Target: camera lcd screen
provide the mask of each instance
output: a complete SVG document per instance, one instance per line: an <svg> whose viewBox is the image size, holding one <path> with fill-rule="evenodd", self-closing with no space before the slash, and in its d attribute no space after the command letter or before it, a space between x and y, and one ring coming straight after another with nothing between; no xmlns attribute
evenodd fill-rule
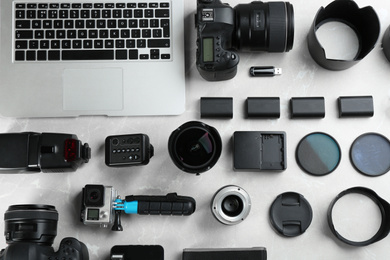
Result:
<svg viewBox="0 0 390 260"><path fill-rule="evenodd" d="M213 38L204 38L203 41L203 61L206 62L213 62L214 60L214 51L213 53L214 45Z"/></svg>
<svg viewBox="0 0 390 260"><path fill-rule="evenodd" d="M88 209L87 212L87 220L99 220L99 209Z"/></svg>

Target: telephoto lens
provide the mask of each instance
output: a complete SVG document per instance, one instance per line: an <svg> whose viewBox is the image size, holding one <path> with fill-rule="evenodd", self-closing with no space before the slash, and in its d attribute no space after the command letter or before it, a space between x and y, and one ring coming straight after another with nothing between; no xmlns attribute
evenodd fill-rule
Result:
<svg viewBox="0 0 390 260"><path fill-rule="evenodd" d="M248 194L245 190L240 187L232 185L222 187L216 192L212 200L211 207L212 212L217 220L224 224L228 225L232 225L237 224L243 221L249 214L251 206L251 202L250 198Z"/></svg>
<svg viewBox="0 0 390 260"><path fill-rule="evenodd" d="M177 167L185 172L199 174L212 168L216 163L221 155L222 147L222 143L221 138L217 130L214 128L201 122L196 121L192 121L184 124L171 133L168 143L169 155Z"/></svg>
<svg viewBox="0 0 390 260"><path fill-rule="evenodd" d="M254 51L281 52L287 52L291 50L293 46L294 36L294 13L293 6L288 2L267 2L255 1L248 4L239 4L234 8L236 12L235 25L236 32L235 37L235 49L247 52Z"/></svg>

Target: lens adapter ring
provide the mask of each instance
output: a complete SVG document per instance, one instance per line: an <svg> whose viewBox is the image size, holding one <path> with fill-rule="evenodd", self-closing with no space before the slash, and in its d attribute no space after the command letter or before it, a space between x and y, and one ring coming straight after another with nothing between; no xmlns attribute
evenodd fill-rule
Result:
<svg viewBox="0 0 390 260"><path fill-rule="evenodd" d="M212 212L217 220L224 224L228 225L232 225L237 224L243 221L249 214L251 207L251 201L249 195L245 190L240 187L232 185L228 185L223 187L216 192L212 200L211 207ZM229 205L230 202L233 206ZM226 209L227 206L230 209Z"/></svg>
<svg viewBox="0 0 390 260"><path fill-rule="evenodd" d="M390 230L390 204L386 201L377 195L373 190L363 187L353 187L342 192L332 201L328 209L327 217L329 226L332 233L341 241L347 244L358 247L365 246L372 244L381 240L389 234ZM378 207L381 213L382 219L379 229L375 235L371 238L367 240L363 241L353 241L349 240L344 237L335 229L332 216L333 209L338 200L344 196L351 193L360 194L366 196L372 200Z"/></svg>
<svg viewBox="0 0 390 260"><path fill-rule="evenodd" d="M368 6L360 9L354 1L350 0L336 0L325 7L321 7L317 13L309 32L307 40L309 51L312 57L318 64L326 69L331 70L338 71L347 69L358 63L361 60L374 48L380 33L380 24L378 16L372 7ZM355 32L359 40L359 49L356 57L352 60L345 60L327 59L325 51L321 45L316 35L316 31L324 24L333 21L341 22L351 27Z"/></svg>

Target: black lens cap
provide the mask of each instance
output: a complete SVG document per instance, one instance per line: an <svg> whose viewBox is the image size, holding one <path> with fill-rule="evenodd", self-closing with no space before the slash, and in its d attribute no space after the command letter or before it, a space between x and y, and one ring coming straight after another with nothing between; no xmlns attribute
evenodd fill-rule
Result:
<svg viewBox="0 0 390 260"><path fill-rule="evenodd" d="M296 152L296 159L298 164L302 169L308 173L316 176L320 176L328 174L334 171L337 167L341 159L341 150L336 140L328 134L319 132L315 132L307 135L300 141L297 147Z"/></svg>
<svg viewBox="0 0 390 260"><path fill-rule="evenodd" d="M310 225L312 220L313 214L312 209L308 201L301 194L294 192L287 192L280 195L276 198L272 204L269 212L270 216L271 223L277 232L284 236L289 237L293 237L298 236L304 233Z"/></svg>
<svg viewBox="0 0 390 260"><path fill-rule="evenodd" d="M353 165L357 170L363 174L370 176L378 176L382 175L386 173L390 170L390 141L384 136L377 133L365 133L367 134L360 135L353 143L350 149L350 159Z"/></svg>

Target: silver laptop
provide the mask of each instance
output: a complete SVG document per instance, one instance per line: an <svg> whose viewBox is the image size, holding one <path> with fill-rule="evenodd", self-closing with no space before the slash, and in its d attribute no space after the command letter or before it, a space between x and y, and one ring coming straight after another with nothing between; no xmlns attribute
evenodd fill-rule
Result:
<svg viewBox="0 0 390 260"><path fill-rule="evenodd" d="M185 111L184 18L183 0L70 0L66 1L48 0L0 0L1 18L0 33L0 115L10 117L66 117L86 115L127 116L162 115L177 115Z"/></svg>

